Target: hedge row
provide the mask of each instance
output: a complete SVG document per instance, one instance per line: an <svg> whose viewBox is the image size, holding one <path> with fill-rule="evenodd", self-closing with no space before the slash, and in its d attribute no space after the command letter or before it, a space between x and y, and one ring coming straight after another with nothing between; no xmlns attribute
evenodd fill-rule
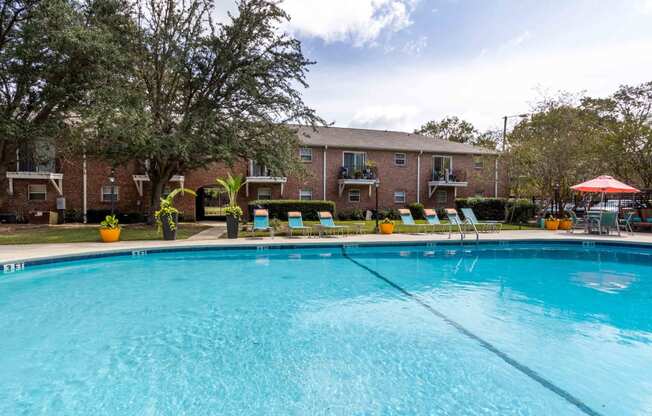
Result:
<svg viewBox="0 0 652 416"><path fill-rule="evenodd" d="M335 215L335 203L332 201L314 200L316 201L296 200L257 200L249 202L248 209L249 218L253 218L253 209L268 209L270 218L275 218L283 221L287 220L287 213L290 211L296 211L301 212L304 220L318 220L318 212L323 211L328 211Z"/></svg>
<svg viewBox="0 0 652 416"><path fill-rule="evenodd" d="M459 198L455 200L456 209L467 208L471 208L479 220L506 221L512 223L526 223L535 216L535 206L530 200L524 199L488 198Z"/></svg>

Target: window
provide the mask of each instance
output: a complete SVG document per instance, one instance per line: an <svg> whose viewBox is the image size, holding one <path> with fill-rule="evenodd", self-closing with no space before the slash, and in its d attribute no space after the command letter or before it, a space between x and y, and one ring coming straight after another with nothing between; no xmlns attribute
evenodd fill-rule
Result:
<svg viewBox="0 0 652 416"><path fill-rule="evenodd" d="M261 165L254 161L250 161L250 169L249 176L256 177L267 177L272 176L269 170L266 166Z"/></svg>
<svg viewBox="0 0 652 416"><path fill-rule="evenodd" d="M358 189L352 189L350 190L349 191L348 198L349 202L360 202L360 190Z"/></svg>
<svg viewBox="0 0 652 416"><path fill-rule="evenodd" d="M101 191L101 201L104 202L111 202L113 198L116 201L120 200L119 199L119 186L115 186L107 185L106 186L102 186Z"/></svg>
<svg viewBox="0 0 652 416"><path fill-rule="evenodd" d="M404 204L406 201L406 195L405 191L395 191L394 194L394 202L397 204Z"/></svg>
<svg viewBox="0 0 652 416"><path fill-rule="evenodd" d="M47 196L47 185L39 185L33 184L35 185L28 185L28 200L33 201L42 201L46 200Z"/></svg>
<svg viewBox="0 0 652 416"><path fill-rule="evenodd" d="M259 188L257 192L257 199L260 200L270 200L272 199L272 195L271 190L270 188Z"/></svg>
<svg viewBox="0 0 652 416"><path fill-rule="evenodd" d="M438 190L436 193L436 202L440 204L444 204L448 202L448 192L445 190Z"/></svg>
<svg viewBox="0 0 652 416"><path fill-rule="evenodd" d="M481 156L474 156L473 160L474 162L474 169L479 170L485 169L484 168L484 158Z"/></svg>
<svg viewBox="0 0 652 416"><path fill-rule="evenodd" d="M407 159L405 153L395 153L394 156L394 164L397 166L406 166Z"/></svg>
<svg viewBox="0 0 652 416"><path fill-rule="evenodd" d="M303 147L299 149L299 153L300 159L302 162L307 163L312 162L312 158L313 156L312 152L312 148L307 148Z"/></svg>
<svg viewBox="0 0 652 416"><path fill-rule="evenodd" d="M433 156L433 180L447 181L449 176L452 172L452 167L453 165L451 156Z"/></svg>
<svg viewBox="0 0 652 416"><path fill-rule="evenodd" d="M357 171L362 171L365 169L366 161L366 153L362 152L343 152L343 165L348 171L349 175L353 175Z"/></svg>
<svg viewBox="0 0 652 416"><path fill-rule="evenodd" d="M301 189L299 192L299 199L302 200L312 200L312 189Z"/></svg>

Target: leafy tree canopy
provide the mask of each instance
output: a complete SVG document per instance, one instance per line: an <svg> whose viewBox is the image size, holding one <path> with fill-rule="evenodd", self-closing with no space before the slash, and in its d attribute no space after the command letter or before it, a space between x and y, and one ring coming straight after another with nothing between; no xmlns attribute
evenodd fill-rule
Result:
<svg viewBox="0 0 652 416"><path fill-rule="evenodd" d="M100 73L108 64L115 50L105 20L109 15L114 19L117 3L109 0L96 3L65 0L3 0L0 5L0 182L4 180L5 172L13 161L16 148L28 148L37 140L53 140L60 137L64 123L84 100L85 96L101 79Z"/></svg>
<svg viewBox="0 0 652 416"><path fill-rule="evenodd" d="M431 137L445 140L476 145L492 149L495 149L499 138L499 133L494 131L489 131L481 133L474 127L472 123L454 116L450 116L438 121L429 121L414 132L420 134Z"/></svg>
<svg viewBox="0 0 652 416"><path fill-rule="evenodd" d="M87 152L100 156L116 164L137 159L149 175L152 187L151 206L156 207L163 187L172 175L207 166L216 162L231 164L243 159L253 159L277 173L284 173L298 169L297 150L299 143L296 133L287 123L293 122L314 125L323 121L302 101L300 88L307 87L306 76L308 68L312 63L303 56L299 41L281 32L278 26L289 18L273 0L239 0L237 14L230 17L230 23L217 25L210 19L215 6L211 0L188 0L180 3L172 0L146 0L138 3L132 14L132 29L126 36L128 40L125 52L132 65L115 72L106 87L95 93L83 116L93 134L83 136L82 142Z"/></svg>

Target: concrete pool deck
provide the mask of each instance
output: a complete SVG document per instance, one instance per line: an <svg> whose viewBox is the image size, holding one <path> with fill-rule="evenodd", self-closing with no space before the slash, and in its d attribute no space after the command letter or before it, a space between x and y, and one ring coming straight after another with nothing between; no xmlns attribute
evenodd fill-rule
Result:
<svg viewBox="0 0 652 416"><path fill-rule="evenodd" d="M368 234L339 237L311 238L299 238L277 237L207 240L147 241L135 241L111 243L76 243L13 245L0 245L0 264L53 259L96 254L109 254L138 250L186 248L191 247L226 247L289 246L306 245L375 243L379 244L436 242L441 241L460 241L459 235L452 234L451 240L446 234L403 234L381 235ZM518 231L504 231L500 233L480 233L480 241L520 240L557 241L584 240L639 244L652 244L652 233L621 234L622 236L602 236L577 233L571 234L564 231L520 230ZM475 235L467 235L466 242L475 242Z"/></svg>

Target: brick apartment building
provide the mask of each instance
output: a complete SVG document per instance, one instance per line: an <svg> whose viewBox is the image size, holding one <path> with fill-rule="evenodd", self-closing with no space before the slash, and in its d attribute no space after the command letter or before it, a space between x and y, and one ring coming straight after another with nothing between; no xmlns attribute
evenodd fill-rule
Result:
<svg viewBox="0 0 652 416"><path fill-rule="evenodd" d="M218 165L173 176L168 187L182 186L196 190L197 198L186 196L179 199L177 204L184 214L185 219L210 219L219 216L227 200L215 184L215 178L224 176L230 171L247 177L247 185L240 195L240 205L246 210L247 203L256 199L325 199L335 201L338 211L373 209L375 205L375 190L377 182L380 209L400 208L417 201L428 207L440 208L453 206L455 197L480 196L506 196L507 182L497 152L488 149L401 132L329 127L316 130L298 126L298 134L304 146L297 151L309 174L300 178L275 176L251 160L231 169ZM110 184L111 167L105 163L83 158L72 160L57 159L52 150L49 162L36 164L30 156L17 153L15 171L8 172L8 197L0 208L0 214L6 221L16 218L31 222L46 222L48 211L55 211L65 198L66 210L75 210L81 215L89 210L107 209L111 207L112 188L115 192L115 208L121 212L146 212L149 188L148 177L133 166L125 166L115 169L115 187Z"/></svg>

